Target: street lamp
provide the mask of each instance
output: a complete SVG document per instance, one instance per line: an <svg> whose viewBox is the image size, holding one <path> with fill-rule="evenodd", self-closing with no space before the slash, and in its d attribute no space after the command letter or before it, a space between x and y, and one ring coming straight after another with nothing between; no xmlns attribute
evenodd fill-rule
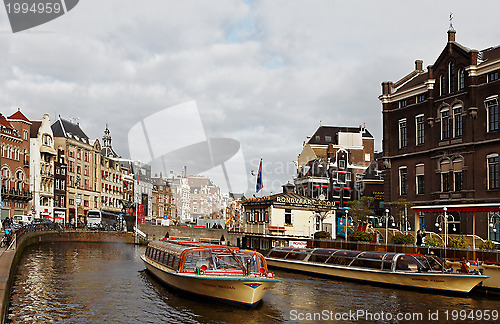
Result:
<svg viewBox="0 0 500 324"><path fill-rule="evenodd" d="M497 228L500 222L500 215L498 214L490 214L489 217L489 221L488 240L491 240L490 234L491 232L495 233L494 235L496 236L497 231ZM495 239L497 238L495 236Z"/></svg>
<svg viewBox="0 0 500 324"><path fill-rule="evenodd" d="M441 223L439 220L441 217L444 224L444 247L446 248L448 241L448 218L452 218L453 228L454 233L456 231L455 222L453 215L449 214L447 214L447 207L443 207L443 215L439 215L436 219L436 221L435 225L438 229L440 231L442 230L441 225L440 227Z"/></svg>
<svg viewBox="0 0 500 324"><path fill-rule="evenodd" d="M393 219L392 220L391 226L394 227L395 225L394 218L393 216L389 216L389 209L386 209L385 211L386 215L384 216L383 217L385 221L385 228L386 226L385 235L385 242L386 246L388 242L388 227L389 219ZM379 223L379 226L382 226L382 223Z"/></svg>

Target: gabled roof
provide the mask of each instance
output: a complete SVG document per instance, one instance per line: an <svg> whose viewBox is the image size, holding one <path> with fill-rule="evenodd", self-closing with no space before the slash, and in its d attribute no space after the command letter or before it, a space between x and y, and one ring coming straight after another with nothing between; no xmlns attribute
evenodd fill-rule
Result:
<svg viewBox="0 0 500 324"><path fill-rule="evenodd" d="M21 120L28 123L31 123L29 119L27 119L27 118L18 108L18 111L13 114L8 118L11 120Z"/></svg>
<svg viewBox="0 0 500 324"><path fill-rule="evenodd" d="M0 125L10 129L14 129L13 125L8 121L4 115L0 114Z"/></svg>
<svg viewBox="0 0 500 324"><path fill-rule="evenodd" d="M86 134L82 131L79 125L66 120L59 117L59 118L51 127L55 138L56 137L62 137L74 139L90 145L91 145L90 140Z"/></svg>
<svg viewBox="0 0 500 324"><path fill-rule="evenodd" d="M479 52L479 57L483 62L492 61L500 58L500 46L495 46L497 47L491 47L483 50Z"/></svg>
<svg viewBox="0 0 500 324"><path fill-rule="evenodd" d="M373 137L369 131L365 128L360 126L361 127L351 127L329 126L320 126L313 135L308 141L309 144L326 145L333 144L338 146L338 136L337 136L339 132L344 133L362 133L362 137L366 137L371 138ZM330 137L331 141L326 140L328 135Z"/></svg>
<svg viewBox="0 0 500 324"><path fill-rule="evenodd" d="M33 121L31 122L30 131L30 138L37 138L38 136L38 132L40 127L42 123L42 121Z"/></svg>

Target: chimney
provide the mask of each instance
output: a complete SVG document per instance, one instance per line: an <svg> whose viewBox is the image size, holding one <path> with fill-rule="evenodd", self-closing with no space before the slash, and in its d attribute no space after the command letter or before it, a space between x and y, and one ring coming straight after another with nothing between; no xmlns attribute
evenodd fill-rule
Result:
<svg viewBox="0 0 500 324"><path fill-rule="evenodd" d="M294 190L295 186L289 182L281 187L283 187L283 193L294 193Z"/></svg>
<svg viewBox="0 0 500 324"><path fill-rule="evenodd" d="M415 70L419 72L422 72L423 70L423 60L416 60L415 63Z"/></svg>
<svg viewBox="0 0 500 324"><path fill-rule="evenodd" d="M450 27L450 28L447 33L448 33L448 42L455 42L455 37L456 31L452 28L454 27Z"/></svg>
<svg viewBox="0 0 500 324"><path fill-rule="evenodd" d="M390 82L382 82L382 93L383 95L387 95L390 94L392 89L393 83L389 81Z"/></svg>

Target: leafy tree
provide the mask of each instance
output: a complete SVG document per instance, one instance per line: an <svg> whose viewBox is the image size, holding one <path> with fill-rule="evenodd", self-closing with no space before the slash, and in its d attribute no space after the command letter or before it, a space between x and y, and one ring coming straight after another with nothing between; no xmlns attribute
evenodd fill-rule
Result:
<svg viewBox="0 0 500 324"><path fill-rule="evenodd" d="M347 204L350 209L349 214L354 220L367 221L368 217L369 216L373 214L373 210L370 208L374 200L374 198L372 197L364 196L357 200L349 201L348 200Z"/></svg>

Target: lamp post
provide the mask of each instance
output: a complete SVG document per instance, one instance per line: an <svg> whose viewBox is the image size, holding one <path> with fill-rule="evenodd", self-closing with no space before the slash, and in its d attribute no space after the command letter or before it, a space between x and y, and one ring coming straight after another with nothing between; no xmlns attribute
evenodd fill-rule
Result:
<svg viewBox="0 0 500 324"><path fill-rule="evenodd" d="M453 231L456 231L455 225L455 221L453 215L447 214L447 207L443 207L443 215L439 215L436 219L436 221L435 226L438 227L439 231L443 230L440 226L440 222L439 220L441 216L444 227L444 245L445 249L447 247L448 239L448 222L449 224L448 218L452 219L453 226Z"/></svg>
<svg viewBox="0 0 500 324"><path fill-rule="evenodd" d="M348 229L347 225L348 219L348 210L345 210L345 240L347 244L348 238Z"/></svg>
<svg viewBox="0 0 500 324"><path fill-rule="evenodd" d="M389 213L389 209L386 209L385 212L386 212L385 221L385 228L386 226L385 235L385 244L387 247L388 239L388 227Z"/></svg>

